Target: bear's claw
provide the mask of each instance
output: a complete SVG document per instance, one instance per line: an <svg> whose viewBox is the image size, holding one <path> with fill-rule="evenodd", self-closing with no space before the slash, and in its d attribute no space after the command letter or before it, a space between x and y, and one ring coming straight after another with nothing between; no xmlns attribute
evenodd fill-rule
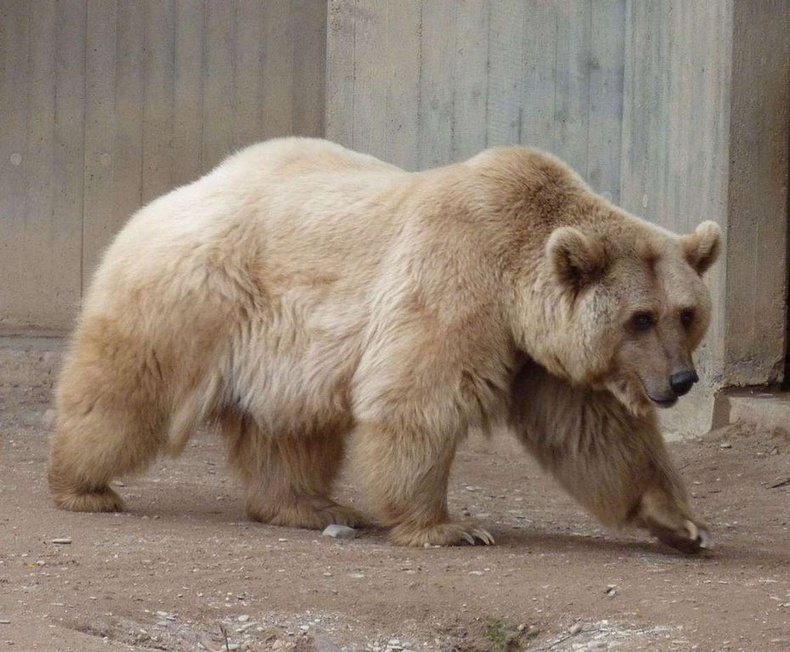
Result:
<svg viewBox="0 0 790 652"><path fill-rule="evenodd" d="M469 532L461 532L462 538L471 545L476 545L478 540L485 545L494 545L494 538L485 530L477 528Z"/></svg>
<svg viewBox="0 0 790 652"><path fill-rule="evenodd" d="M481 528L475 528L472 533L472 545L476 545L475 539L479 540L485 545L493 545L495 541L492 535L487 531Z"/></svg>
<svg viewBox="0 0 790 652"><path fill-rule="evenodd" d="M699 547L702 549L710 550L714 548L713 538L709 531L705 529L700 529L697 539L699 542Z"/></svg>

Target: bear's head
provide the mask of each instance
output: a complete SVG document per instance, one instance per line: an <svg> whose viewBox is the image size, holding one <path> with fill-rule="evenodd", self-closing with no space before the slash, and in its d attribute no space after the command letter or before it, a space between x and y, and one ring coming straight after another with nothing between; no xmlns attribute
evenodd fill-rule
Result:
<svg viewBox="0 0 790 652"><path fill-rule="evenodd" d="M673 405L698 379L692 357L709 325L711 309L710 295L701 278L716 260L720 249L720 229L714 222L703 222L690 234L678 236L621 212L615 220L594 221L588 226L561 226L552 232L544 247L555 299L553 327L559 330L548 367L576 382L609 390L635 414L643 413L654 405L665 407Z"/></svg>

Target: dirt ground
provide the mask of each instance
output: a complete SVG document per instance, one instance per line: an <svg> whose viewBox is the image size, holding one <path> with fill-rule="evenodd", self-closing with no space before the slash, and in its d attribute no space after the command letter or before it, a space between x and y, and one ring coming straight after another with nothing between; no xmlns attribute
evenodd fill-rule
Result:
<svg viewBox="0 0 790 652"><path fill-rule="evenodd" d="M361 531L355 540L333 540L317 532L265 526L246 521L238 483L226 467L219 443L206 434L197 435L181 458L162 460L146 474L117 483L130 512L115 515L66 513L53 508L46 486L48 388L3 387L0 398L0 649L73 651L156 650L434 651L699 650L790 651L790 436L785 432L756 432L739 425L672 446L672 453L687 480L696 510L712 524L717 549L698 557L683 556L638 533L606 531L584 513L508 439L470 441L457 457L449 500L454 512L478 517L498 540L495 547L407 549L391 546L381 531ZM345 501L360 505L349 473L339 490Z"/></svg>

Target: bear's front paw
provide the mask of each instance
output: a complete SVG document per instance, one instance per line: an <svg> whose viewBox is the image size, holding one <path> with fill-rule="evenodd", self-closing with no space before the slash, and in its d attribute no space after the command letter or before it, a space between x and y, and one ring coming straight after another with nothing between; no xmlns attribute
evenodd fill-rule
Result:
<svg viewBox="0 0 790 652"><path fill-rule="evenodd" d="M690 510L684 500L667 491L659 489L653 489L646 492L642 497L635 523L645 528L654 536L664 543L687 554L698 553L703 550L713 548L713 539L706 525L693 519Z"/></svg>
<svg viewBox="0 0 790 652"><path fill-rule="evenodd" d="M399 524L392 529L390 535L392 542L398 545L423 547L428 546L450 546L466 544L475 545L479 542L488 545L494 545L494 539L491 534L470 520L460 522L448 522L429 525L406 522Z"/></svg>
<svg viewBox="0 0 790 652"><path fill-rule="evenodd" d="M712 536L706 526L699 524L687 519L683 523L682 527L674 528L669 527L662 523L648 523L647 526L650 532L662 542L687 554L693 554L714 548Z"/></svg>

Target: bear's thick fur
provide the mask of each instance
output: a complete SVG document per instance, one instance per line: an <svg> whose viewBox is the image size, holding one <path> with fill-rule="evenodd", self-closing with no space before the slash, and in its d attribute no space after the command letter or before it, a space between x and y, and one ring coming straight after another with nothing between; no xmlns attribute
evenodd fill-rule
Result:
<svg viewBox="0 0 790 652"><path fill-rule="evenodd" d="M352 445L360 481L380 523L390 527L393 542L412 545L493 542L490 535L473 522L450 520L446 499L448 476L457 445L471 428L488 429L508 421L528 448L579 500L606 523L643 525L669 544L691 552L710 543L706 528L690 513L682 486L668 459L656 423L654 404L671 405L696 379L690 355L704 335L710 316L709 295L700 278L717 257L720 235L715 223L703 223L691 234L679 237L631 216L594 194L564 163L542 152L517 147L488 150L464 163L414 174L324 141L286 138L253 146L233 156L203 178L155 201L135 214L106 253L87 296L57 391L58 412L48 478L57 506L78 511L119 510L123 503L109 485L113 477L141 470L161 452L178 453L199 424L214 423L228 442L230 458L246 482L248 516L267 523L316 528L332 523L360 524L362 516L330 499L331 490L348 442Z"/></svg>

